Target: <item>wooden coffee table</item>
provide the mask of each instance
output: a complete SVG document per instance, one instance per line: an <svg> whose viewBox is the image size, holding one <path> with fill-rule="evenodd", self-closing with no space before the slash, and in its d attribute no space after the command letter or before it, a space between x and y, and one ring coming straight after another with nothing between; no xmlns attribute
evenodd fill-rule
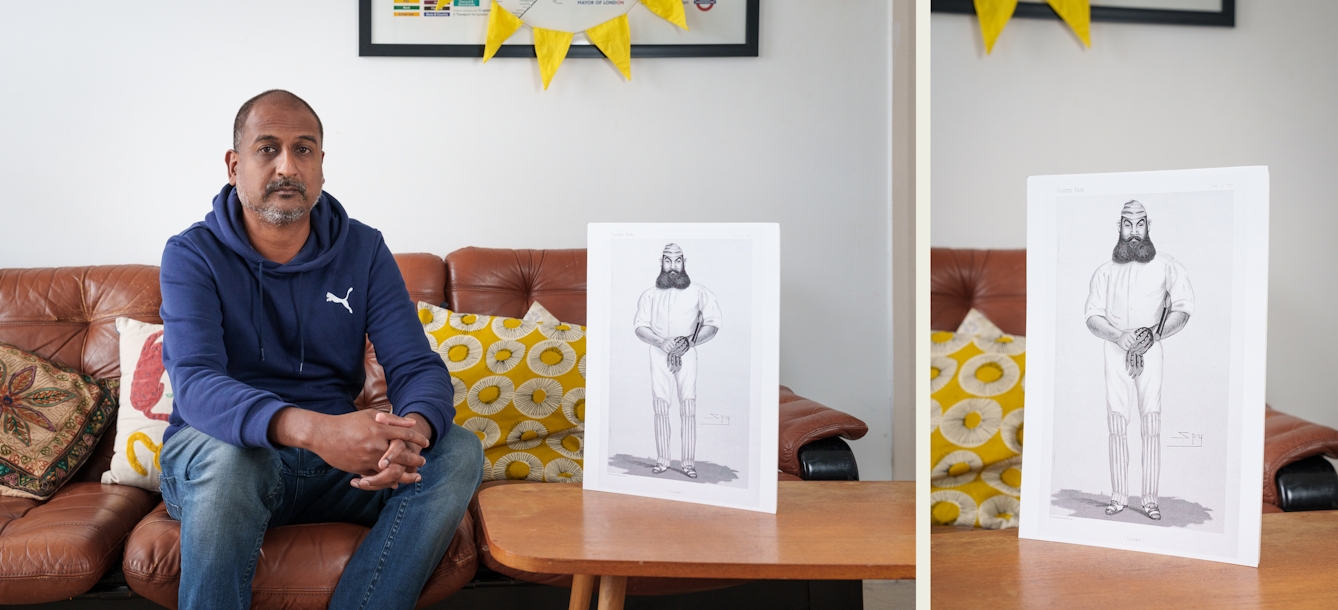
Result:
<svg viewBox="0 0 1338 610"><path fill-rule="evenodd" d="M931 534L933 608L1140 608L1331 608L1338 604L1338 554L1338 511L1263 514L1261 556L1259 569L1215 562L1018 538L1015 530Z"/></svg>
<svg viewBox="0 0 1338 610"><path fill-rule="evenodd" d="M532 572L574 575L570 609L587 609L596 576L601 576L599 609L621 610L629 576L743 579L808 579L817 580L911 579L915 578L914 482L780 482L778 492L777 515L665 500L583 490L577 485L553 484L507 485L485 489L478 498L486 539L496 560L509 567Z"/></svg>

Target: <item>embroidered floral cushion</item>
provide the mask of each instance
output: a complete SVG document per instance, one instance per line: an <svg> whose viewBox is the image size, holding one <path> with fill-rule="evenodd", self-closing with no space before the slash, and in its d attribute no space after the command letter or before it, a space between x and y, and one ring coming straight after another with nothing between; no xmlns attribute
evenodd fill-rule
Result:
<svg viewBox="0 0 1338 610"><path fill-rule="evenodd" d="M102 474L101 483L129 485L156 492L160 489L161 470L159 462L162 440L173 405L173 391L162 361L162 344L163 325L146 323L124 317L116 319L116 327L120 335L120 363L122 375L114 454L110 469Z"/></svg>
<svg viewBox="0 0 1338 610"><path fill-rule="evenodd" d="M456 424L477 434L484 447L484 480L509 479L554 482L578 482L582 480L585 386L585 328L576 325L538 322L512 318L458 313L420 302L419 314L429 341L450 370L455 388Z"/></svg>
<svg viewBox="0 0 1338 610"><path fill-rule="evenodd" d="M89 458L109 423L116 408L115 393L88 377L5 343L0 343L0 495L45 500L52 496Z"/></svg>
<svg viewBox="0 0 1338 610"><path fill-rule="evenodd" d="M1025 376L1025 338L1006 334L973 308L956 332L936 331L931 334L930 408L931 426L931 514L934 525L961 525L995 529L1017 527L1020 502Z"/></svg>

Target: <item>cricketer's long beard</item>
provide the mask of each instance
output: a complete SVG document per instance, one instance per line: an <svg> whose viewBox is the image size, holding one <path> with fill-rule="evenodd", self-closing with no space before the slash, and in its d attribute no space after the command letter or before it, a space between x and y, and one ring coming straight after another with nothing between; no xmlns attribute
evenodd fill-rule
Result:
<svg viewBox="0 0 1338 610"><path fill-rule="evenodd" d="M684 267L683 272L667 271L662 270L656 280L656 287L663 289L670 288L685 289L692 283Z"/></svg>
<svg viewBox="0 0 1338 610"><path fill-rule="evenodd" d="M1118 240L1113 252L1112 259L1115 263L1121 264L1131 262L1147 263L1155 259L1156 249L1148 233L1144 239L1138 240L1133 237L1126 239L1122 238Z"/></svg>
<svg viewBox="0 0 1338 610"><path fill-rule="evenodd" d="M310 211L314 204L309 204L307 198L307 189L304 183L287 178L267 183L260 203L253 202L245 189L238 188L237 192L239 200L243 207L259 215L266 223L280 227L289 225L305 218ZM280 188L292 188L297 190L304 204L294 208L281 208L275 203L269 202L270 195Z"/></svg>

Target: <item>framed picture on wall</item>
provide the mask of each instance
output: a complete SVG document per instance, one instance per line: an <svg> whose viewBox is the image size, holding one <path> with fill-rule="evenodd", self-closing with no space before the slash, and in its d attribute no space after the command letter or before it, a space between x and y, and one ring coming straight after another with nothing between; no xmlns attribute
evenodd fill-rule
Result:
<svg viewBox="0 0 1338 610"><path fill-rule="evenodd" d="M1111 22L1235 27L1235 0L1091 0L1091 20L1095 22ZM1020 1L1014 13L1015 17L1060 19L1057 14L1046 2ZM975 15L974 0L931 0L931 11Z"/></svg>
<svg viewBox="0 0 1338 610"><path fill-rule="evenodd" d="M1032 177L1028 179L1026 433L1019 536L1258 566L1260 546L1268 306L1269 190L1266 166L1194 170Z"/></svg>
<svg viewBox="0 0 1338 610"><path fill-rule="evenodd" d="M377 56L483 57L492 0L359 0L359 56ZM688 29L684 30L653 14L637 0L604 0L605 4L587 10L611 11L627 15L630 32L632 57L667 57L758 56L759 0L682 0ZM532 29L523 27L504 43L497 53L496 57L535 57ZM573 38L567 57L603 57L602 53L579 31ZM538 2L551 2L555 0L497 0L502 8L520 16Z"/></svg>
<svg viewBox="0 0 1338 610"><path fill-rule="evenodd" d="M775 513L777 487L779 340L779 224L611 224L591 223L588 229L587 351L584 488Z"/></svg>

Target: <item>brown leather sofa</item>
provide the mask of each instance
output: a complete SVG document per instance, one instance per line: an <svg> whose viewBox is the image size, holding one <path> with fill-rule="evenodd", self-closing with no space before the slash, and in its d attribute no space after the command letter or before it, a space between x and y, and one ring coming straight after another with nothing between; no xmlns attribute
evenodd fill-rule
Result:
<svg viewBox="0 0 1338 610"><path fill-rule="evenodd" d="M0 604L32 604L67 599L85 592L119 563L131 588L147 599L175 609L180 560L178 523L168 517L158 495L132 487L99 484L100 475L109 467L115 430L107 430L93 458L47 503L0 496ZM0 269L0 339L98 378L119 377L119 348L114 319L123 316L159 324L158 268L139 265L35 269ZM585 324L585 250L514 250L465 248L442 259L432 254L408 254L395 256L412 298L475 313L520 317L536 299L563 321ZM324 608L343 569L367 529L351 524L319 524L282 527L267 532L254 583L254 607ZM859 419L781 390L780 478L801 478L804 448L819 440L859 439L868 429ZM432 575L420 598L419 608L443 600L475 577L480 561L499 566L480 547L475 513L465 516L445 557ZM388 408L383 374L369 344L367 352L367 380L358 408ZM644 594L698 590L729 585L725 581L632 583L631 592ZM551 583L552 576L511 572L516 578Z"/></svg>
<svg viewBox="0 0 1338 610"><path fill-rule="evenodd" d="M971 308L976 308L1006 333L1026 335L1026 250L986 250L931 248L931 329L954 331ZM1265 448L1262 499L1264 512L1281 512L1286 504L1280 497L1279 472L1308 458L1321 455L1338 458L1338 431L1266 407Z"/></svg>

